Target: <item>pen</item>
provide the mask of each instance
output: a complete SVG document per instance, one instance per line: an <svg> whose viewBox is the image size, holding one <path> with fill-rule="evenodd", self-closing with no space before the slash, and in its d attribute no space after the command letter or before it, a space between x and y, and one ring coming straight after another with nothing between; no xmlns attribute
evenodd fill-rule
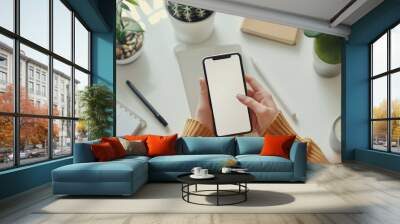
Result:
<svg viewBox="0 0 400 224"><path fill-rule="evenodd" d="M128 86L135 94L145 105L153 114L161 124L165 127L169 126L168 125L168 123L158 112L150 103L136 87L128 80L127 79L126 83Z"/></svg>

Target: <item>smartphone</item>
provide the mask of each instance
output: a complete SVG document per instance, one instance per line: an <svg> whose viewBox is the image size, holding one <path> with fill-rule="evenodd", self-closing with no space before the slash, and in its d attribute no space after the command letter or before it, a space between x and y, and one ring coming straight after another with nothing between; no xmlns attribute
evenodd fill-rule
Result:
<svg viewBox="0 0 400 224"><path fill-rule="evenodd" d="M247 95L247 91L245 82L244 73L241 55L238 53L232 53L220 55L210 56L203 59L203 66L205 77L207 84L214 125L214 129L216 136L227 136L248 133L252 131L252 128L249 109L236 98L237 94Z"/></svg>

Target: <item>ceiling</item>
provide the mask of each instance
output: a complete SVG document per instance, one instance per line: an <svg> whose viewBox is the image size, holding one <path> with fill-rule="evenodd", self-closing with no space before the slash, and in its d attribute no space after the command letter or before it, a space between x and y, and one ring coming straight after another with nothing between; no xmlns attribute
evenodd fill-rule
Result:
<svg viewBox="0 0 400 224"><path fill-rule="evenodd" d="M347 37L351 32L351 25L378 5L384 0L173 0L182 3L214 10L216 11L248 17L252 17L258 19L290 26L322 32L339 36Z"/></svg>
<svg viewBox="0 0 400 224"><path fill-rule="evenodd" d="M260 7L267 8L279 11L286 12L298 15L311 17L328 21L338 12L348 4L352 0L252 0L248 1L238 0L225 0L227 1L239 3L244 3L251 5Z"/></svg>

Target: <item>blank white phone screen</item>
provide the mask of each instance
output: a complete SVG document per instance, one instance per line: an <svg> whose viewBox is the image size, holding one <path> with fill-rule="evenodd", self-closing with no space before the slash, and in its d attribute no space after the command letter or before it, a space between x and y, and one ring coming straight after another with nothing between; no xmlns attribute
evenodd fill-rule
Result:
<svg viewBox="0 0 400 224"><path fill-rule="evenodd" d="M203 61L207 80L215 126L217 136L222 136L248 132L251 131L251 126L248 108L237 100L237 94L241 94L245 95L245 85L243 80L240 56L236 54L233 54L228 57L220 58L207 58Z"/></svg>

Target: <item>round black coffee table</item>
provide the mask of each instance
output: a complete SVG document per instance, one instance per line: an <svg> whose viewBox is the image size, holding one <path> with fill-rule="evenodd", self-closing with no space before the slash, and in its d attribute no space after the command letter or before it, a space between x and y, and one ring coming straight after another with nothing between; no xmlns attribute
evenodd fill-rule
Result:
<svg viewBox="0 0 400 224"><path fill-rule="evenodd" d="M215 177L211 179L194 179L190 177L191 173L188 174L183 174L178 176L176 179L182 183L181 192L182 190L182 199L189 203L201 205L215 205L219 206L228 205L232 205L244 202L247 200L247 194L249 190L246 184L255 180L254 176L250 174L236 173L223 174L221 173L213 174ZM216 197L216 204L205 204L194 202L190 200L190 196ZM234 196L240 196L239 200L229 203L221 203L221 197L231 197ZM213 190L198 190L197 185L215 185L217 189ZM238 186L237 190L228 190L220 189L220 185L234 185ZM195 186L195 190L190 192L190 186ZM215 194L205 194L210 192L215 192Z"/></svg>

